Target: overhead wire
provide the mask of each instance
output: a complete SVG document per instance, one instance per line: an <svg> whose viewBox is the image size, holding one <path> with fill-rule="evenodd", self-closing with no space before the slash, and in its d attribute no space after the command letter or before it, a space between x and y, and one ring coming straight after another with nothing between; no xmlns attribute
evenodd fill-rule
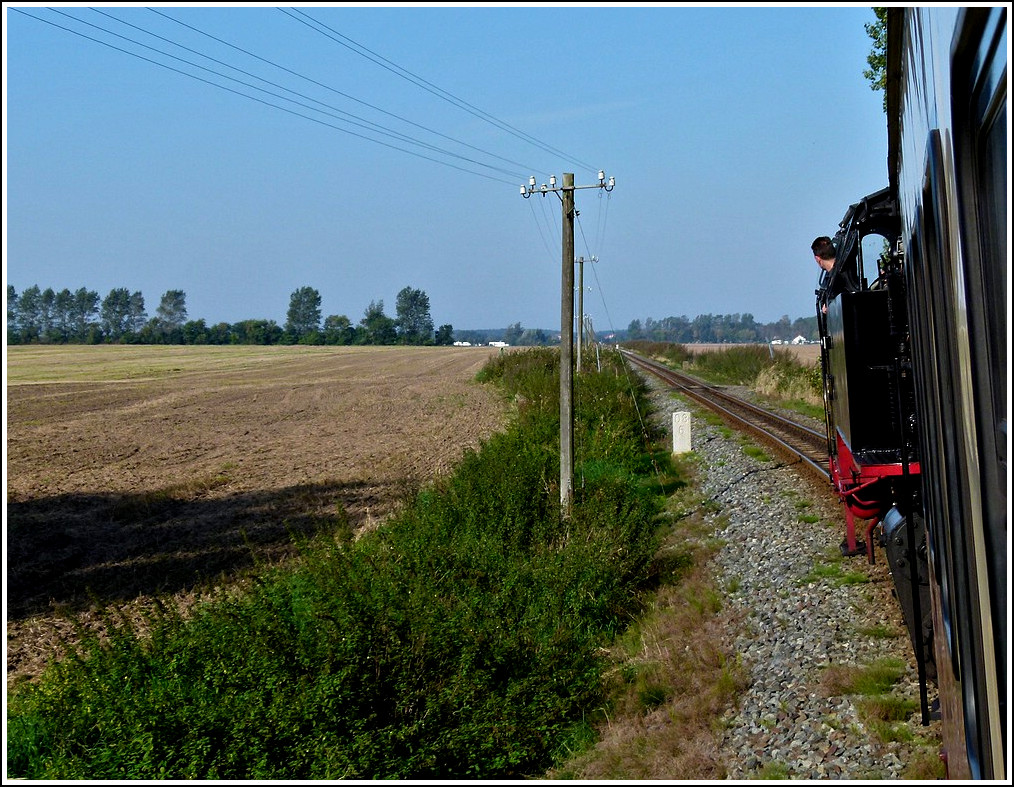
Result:
<svg viewBox="0 0 1014 787"><path fill-rule="evenodd" d="M615 333L615 328L612 323L612 319L609 313L602 287L597 275L597 271L596 266L592 263L591 268L597 289L599 293L605 315L611 332ZM588 259L593 259L592 249L588 244L583 225L578 215L576 222L586 249ZM601 249L604 244L604 238L597 244L601 255ZM608 205L608 193L607 196L607 207Z"/></svg>
<svg viewBox="0 0 1014 787"><path fill-rule="evenodd" d="M279 9L283 13L313 29L330 39L387 70L480 119L485 121L542 150L559 156L565 160L594 171L596 168L569 155L515 128L509 124L442 89L324 24L300 9Z"/></svg>
<svg viewBox="0 0 1014 787"><path fill-rule="evenodd" d="M532 168L528 165L508 159L435 130L377 106L271 61L166 14L156 8L147 8L152 12L181 26L265 63L357 103L422 130L489 156L525 169L531 172Z"/></svg>
<svg viewBox="0 0 1014 787"><path fill-rule="evenodd" d="M556 236L559 236L560 230L560 226L557 221L553 216L558 215L547 211L545 200L546 194L542 193L543 200L540 202L541 208L541 222L533 204L534 200L531 196L527 200L531 209L531 214L538 230L539 234L547 253L547 257L551 262L559 253L559 245L554 249L543 233L543 226L545 226L547 231L556 231Z"/></svg>
<svg viewBox="0 0 1014 787"><path fill-rule="evenodd" d="M500 169L418 140L328 104L215 58L114 16L93 7L91 10L114 21L230 69L314 103L356 120L346 120L329 113L243 81L144 44L60 11L56 12L87 25L158 53L261 92L362 128L440 153L508 175L521 176L516 172Z"/></svg>
<svg viewBox="0 0 1014 787"><path fill-rule="evenodd" d="M512 182L504 179L472 170L350 130L249 94L122 47L46 18L29 13L22 8L10 8L28 17L181 75L248 99L370 142L470 174L508 184ZM56 9L47 9L76 22L190 66L307 109L353 125L362 125L330 114L287 97L251 84L127 37ZM439 148L395 131L363 119L365 123L374 126L370 131L394 138L504 174L522 177L519 173L505 170ZM274 84L237 67L224 64L229 68L238 71L268 84ZM295 95L302 95L283 86L282 89ZM336 108L328 107L339 113L354 116ZM214 58L198 53L202 57L217 62ZM170 42L183 49L189 49L181 44ZM313 99L308 99L324 106L330 106ZM144 30L158 39L162 37Z"/></svg>
<svg viewBox="0 0 1014 787"><path fill-rule="evenodd" d="M340 45L361 56L383 68L478 118L487 122L543 150L560 156L566 160L591 170L596 168L514 128L505 122L446 91L376 52L362 45L299 9L278 9L288 16L314 30ZM531 211L541 238L548 253L550 249L532 206Z"/></svg>
<svg viewBox="0 0 1014 787"><path fill-rule="evenodd" d="M532 217L548 256L552 256L553 252L550 244L543 232L543 226L540 222L535 210L534 204L532 204L531 200L528 200Z"/></svg>
<svg viewBox="0 0 1014 787"><path fill-rule="evenodd" d="M96 9L91 9L119 22L159 39L205 58L221 65L239 72L290 93L301 97L346 116L362 122L360 123L342 118L336 118L353 125L366 128L368 125L368 130L378 133L384 136L392 137L404 142L418 146L436 153L444 155L497 172L510 176L517 177L521 177L519 172L505 169L441 148L408 135L394 130L357 115L347 112L324 102L318 100L292 89L263 78L248 71L224 62L205 54L184 46L183 45L132 24L119 19ZM463 144L467 146L467 143L463 143L450 137L420 126L425 130L443 137L459 144ZM282 96L275 94L271 94L277 97L305 107L305 105ZM499 159L503 158L471 146L468 146ZM255 86L250 85L241 82L241 84L266 92L271 93ZM306 108L334 117L329 113L318 110L311 107ZM226 42L212 36L208 36L226 45L232 46ZM310 80L306 77L300 77L316 84L321 85L321 83ZM191 26L185 25L188 28L197 32L202 32ZM301 75L288 69L284 69L297 76ZM354 98L338 91L334 91L342 95L350 98ZM225 78L232 79L226 75L220 74L213 72ZM281 67L259 58L265 62L280 68ZM199 68L204 68L196 64L191 64ZM172 19L166 15L160 14L166 18ZM167 53L163 53L170 57L175 57ZM252 57L259 57L249 52ZM144 44L138 44L144 46Z"/></svg>
<svg viewBox="0 0 1014 787"><path fill-rule="evenodd" d="M597 213L596 238L596 247L601 255L602 248L603 248L610 203L611 205L611 197L609 193L604 193L601 189L598 194L600 202L605 201L605 210L600 209Z"/></svg>

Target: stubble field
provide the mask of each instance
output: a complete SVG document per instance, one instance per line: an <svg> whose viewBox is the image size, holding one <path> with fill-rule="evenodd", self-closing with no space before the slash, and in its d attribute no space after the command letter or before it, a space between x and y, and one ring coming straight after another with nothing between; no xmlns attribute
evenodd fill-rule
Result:
<svg viewBox="0 0 1014 787"><path fill-rule="evenodd" d="M57 646L77 637L72 619L100 628L96 608L113 604L132 618L157 596L170 596L185 608L215 584L230 582L254 566L274 563L294 555L293 535L311 534L343 520L351 531L372 526L393 511L406 494L453 467L461 456L504 425L507 410L494 391L475 384L474 377L495 349L416 347L8 347L7 400L6 603L8 684L38 675Z"/></svg>

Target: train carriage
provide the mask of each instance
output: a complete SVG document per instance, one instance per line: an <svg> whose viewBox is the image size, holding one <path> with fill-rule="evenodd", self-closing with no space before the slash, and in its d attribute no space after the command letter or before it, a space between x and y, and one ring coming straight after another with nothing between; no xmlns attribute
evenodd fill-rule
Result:
<svg viewBox="0 0 1014 787"><path fill-rule="evenodd" d="M891 9L888 21L889 186L898 195L909 302L919 439L922 452L922 511L926 522L940 695L949 775L959 778L1007 778L1007 715L1009 711L1007 572L1008 547L1007 496L1007 416L1008 202L1007 7L935 8Z"/></svg>
<svg viewBox="0 0 1014 787"><path fill-rule="evenodd" d="M1008 443L1007 330L1009 305L1008 192L1007 7L949 7L889 8L887 22L888 187L850 206L834 239L839 256L834 270L819 281L817 313L821 333L830 476L846 510L845 552L871 552L874 528L882 539L920 664L920 675L937 683L943 727L943 755L950 778L1006 780L1009 776L1008 555ZM860 547L855 520L868 522Z"/></svg>

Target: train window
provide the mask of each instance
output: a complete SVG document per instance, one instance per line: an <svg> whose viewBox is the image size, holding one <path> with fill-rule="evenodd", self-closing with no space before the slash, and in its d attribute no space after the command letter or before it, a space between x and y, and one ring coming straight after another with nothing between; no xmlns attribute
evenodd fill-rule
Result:
<svg viewBox="0 0 1014 787"><path fill-rule="evenodd" d="M879 281L889 259L891 246L890 240L882 235L874 233L865 236L861 242L860 256L859 263L863 289L869 288L876 289L883 283Z"/></svg>

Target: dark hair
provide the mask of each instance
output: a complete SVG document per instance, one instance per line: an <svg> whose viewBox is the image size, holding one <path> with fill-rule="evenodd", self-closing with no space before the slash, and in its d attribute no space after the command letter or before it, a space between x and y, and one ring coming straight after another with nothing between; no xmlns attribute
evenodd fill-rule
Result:
<svg viewBox="0 0 1014 787"><path fill-rule="evenodd" d="M830 237L824 236L820 236L815 239L811 245L811 248L815 256L825 260L831 260L836 258L836 250Z"/></svg>

